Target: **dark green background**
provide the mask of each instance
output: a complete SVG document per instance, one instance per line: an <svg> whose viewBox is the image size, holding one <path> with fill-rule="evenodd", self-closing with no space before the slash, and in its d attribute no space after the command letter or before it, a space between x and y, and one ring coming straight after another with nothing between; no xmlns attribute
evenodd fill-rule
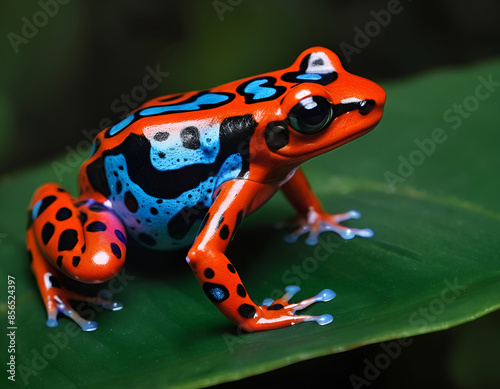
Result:
<svg viewBox="0 0 500 389"><path fill-rule="evenodd" d="M288 66L304 48L314 45L323 45L337 52L348 70L383 83L445 67L465 66L498 56L500 32L498 25L499 3L495 1L400 1L400 13L392 15L390 23L349 59L341 51L342 44L354 45L357 27L363 30L374 18L372 13L387 9L388 1L242 1L220 16L212 1L152 1L130 2L72 1L59 7L58 13L16 52L7 38L9 33L20 34L26 17L29 21L41 9L38 2L3 1L0 9L3 43L0 47L1 62L0 89L0 173L5 174L53 160L55 156L70 155L66 146L75 149L85 138L83 131L97 129L103 119L118 120L120 116L112 107L112 102L142 83L146 65L170 73L156 90L149 91L147 98L163 94L206 88L239 78ZM477 321L447 331L414 338L413 345L371 384L369 388L396 387L420 387L432 380L436 387L453 387L455 379L449 375L461 363L470 369L471 386L493 381L488 377L496 375L489 352L490 339L486 334L500 324L500 316L497 312ZM350 374L362 374L366 360L372 361L380 352L380 345L374 345L308 362L244 381L248 385L264 385L270 377L285 377L287 382L300 383L300 377L348 387ZM419 110L418 105L406 109Z"/></svg>
<svg viewBox="0 0 500 389"><path fill-rule="evenodd" d="M69 1L25 44L19 44L17 55L8 39L7 33L22 35L23 17L31 21L41 9L37 2L23 2L8 0L0 4L0 19L2 28L0 97L5 114L1 116L0 173L10 171L60 155L67 145L74 147L85 138L81 131L96 129L103 118L118 120L121 113L112 110L112 102L142 83L148 65L170 73L157 89L149 92L147 99L158 95L206 88L236 79L288 66L304 48L320 44L337 52L349 71L378 81L406 76L440 66L470 63L498 54L500 31L497 18L500 11L500 4L495 1L399 1L398 14L393 14L388 24L349 60L342 54L341 43L353 45L357 34L355 28L363 30L375 19L371 13L386 10L391 1L305 1L291 0L267 1L231 0L239 4L221 14L217 13L213 1L159 1L145 0L138 2ZM218 3L229 4L229 0L222 0Z"/></svg>

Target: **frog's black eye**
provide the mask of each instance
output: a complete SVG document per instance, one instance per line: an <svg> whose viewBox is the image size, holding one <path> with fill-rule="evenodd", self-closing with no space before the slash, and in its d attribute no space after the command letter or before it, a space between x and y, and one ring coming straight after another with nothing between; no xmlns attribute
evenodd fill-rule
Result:
<svg viewBox="0 0 500 389"><path fill-rule="evenodd" d="M302 133L309 134L317 133L327 127L330 123L333 117L333 106L326 99L320 96L310 96L303 99L291 109L288 116L291 126L296 130Z"/></svg>

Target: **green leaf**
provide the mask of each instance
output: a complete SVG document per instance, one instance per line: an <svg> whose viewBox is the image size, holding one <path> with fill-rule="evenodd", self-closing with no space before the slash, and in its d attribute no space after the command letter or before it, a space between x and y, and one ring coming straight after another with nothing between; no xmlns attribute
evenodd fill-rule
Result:
<svg viewBox="0 0 500 389"><path fill-rule="evenodd" d="M288 283L303 287L296 299L309 297L326 287L338 293L334 300L307 308L310 314L332 313L335 322L323 327L310 323L268 332L242 334L216 310L203 293L184 260L185 252L161 254L131 250L124 272L108 286L125 308L119 312L109 312L86 306L86 315L100 323L97 332L83 333L70 321L62 317L58 329L45 328L45 311L30 270L24 244L25 208L33 191L42 182L59 180L53 163L3 178L0 183L0 247L2 290L7 291L7 275L16 277L16 385L39 387L172 387L181 388L205 386L265 372L299 361L386 340L445 329L477 318L500 308L500 215L498 173L499 161L498 86L481 87L483 79L500 74L499 60L462 69L445 70L385 85L388 95L385 118L374 132L353 143L306 164L305 170L326 208L333 213L357 208L364 215L360 221L345 222L352 227L370 227L376 232L374 238L345 241L333 234L322 233L319 245L311 248L300 241L290 246L282 241L286 231L273 228L274 223L293 215L281 194L276 196L263 209L247 218L228 252L255 301L280 294ZM75 191L76 169L68 165L68 171L59 177L68 188ZM6 293L2 291L1 323L7 323ZM461 105L467 115L455 114L454 105ZM401 178L396 182L388 181L388 172ZM2 351L7 349L9 339L3 339ZM443 129L438 138L434 128ZM58 162L67 165L65 155Z"/></svg>

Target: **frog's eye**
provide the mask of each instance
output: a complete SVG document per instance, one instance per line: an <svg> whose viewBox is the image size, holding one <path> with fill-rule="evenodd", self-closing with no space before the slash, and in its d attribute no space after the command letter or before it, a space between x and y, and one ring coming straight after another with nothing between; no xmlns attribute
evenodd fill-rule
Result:
<svg viewBox="0 0 500 389"><path fill-rule="evenodd" d="M327 127L330 123L334 116L333 113L333 106L324 97L318 96L310 96L303 99L292 108L288 115L291 126L296 130L302 133L309 134L317 133Z"/></svg>

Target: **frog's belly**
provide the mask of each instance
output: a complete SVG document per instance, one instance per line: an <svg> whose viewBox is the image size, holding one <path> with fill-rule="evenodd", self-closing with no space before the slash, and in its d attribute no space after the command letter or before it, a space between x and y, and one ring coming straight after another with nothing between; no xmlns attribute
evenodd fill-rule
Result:
<svg viewBox="0 0 500 389"><path fill-rule="evenodd" d="M209 174L205 173L196 177L184 177L189 184L183 181L184 188L182 192L172 190L176 197L169 198L159 197L149 194L143 189L144 183L140 185L132 181L128 174L127 161L122 154L106 156L104 160L104 168L110 192L108 199L127 229L128 235L147 247L160 250L169 250L191 245L197 233L200 224L213 202L213 194L218 186L229 179L237 178L241 170L241 158L239 154L232 154L217 172ZM162 182L161 185L175 185L175 182ZM158 176L151 179L161 178Z"/></svg>

